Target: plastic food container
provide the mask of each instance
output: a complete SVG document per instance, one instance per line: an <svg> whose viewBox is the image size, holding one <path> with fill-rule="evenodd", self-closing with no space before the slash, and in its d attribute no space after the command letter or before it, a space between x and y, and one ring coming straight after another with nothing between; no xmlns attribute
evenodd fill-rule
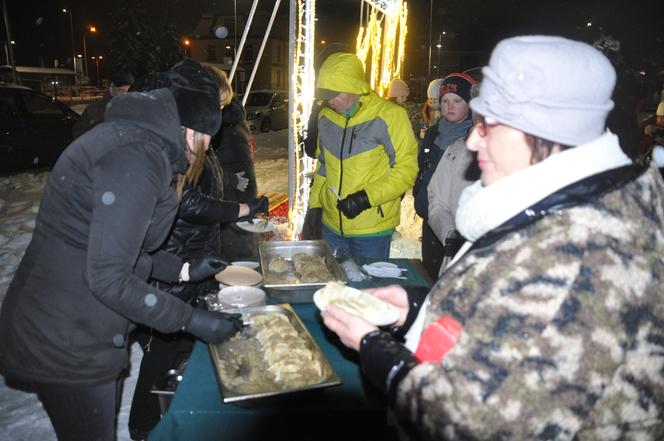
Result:
<svg viewBox="0 0 664 441"><path fill-rule="evenodd" d="M261 289L250 286L231 286L221 289L218 294L219 305L222 309L241 308L253 306L262 306L266 304L266 293Z"/></svg>

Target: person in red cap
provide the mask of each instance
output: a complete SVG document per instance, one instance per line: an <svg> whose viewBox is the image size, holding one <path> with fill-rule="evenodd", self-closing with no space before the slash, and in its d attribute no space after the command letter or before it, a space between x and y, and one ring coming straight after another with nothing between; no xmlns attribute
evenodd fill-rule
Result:
<svg viewBox="0 0 664 441"><path fill-rule="evenodd" d="M418 159L419 171L413 191L415 209L418 215L423 219L422 228L422 259L425 267L432 278L436 279L438 272L443 260L444 252L443 245L428 225L428 186L435 171L448 146L461 139L465 138L472 126L469 104L471 89L477 82L467 74L459 73L453 73L444 78L439 89L439 96L441 116L436 124L428 129L419 150Z"/></svg>

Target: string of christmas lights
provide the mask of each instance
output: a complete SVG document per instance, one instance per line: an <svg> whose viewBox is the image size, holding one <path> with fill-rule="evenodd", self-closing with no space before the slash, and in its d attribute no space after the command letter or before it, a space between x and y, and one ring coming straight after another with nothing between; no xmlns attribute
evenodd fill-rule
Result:
<svg viewBox="0 0 664 441"><path fill-rule="evenodd" d="M314 60L315 30L315 0L297 0L297 29L295 39L295 51L292 69L291 86L293 90L294 109L290 116L291 120L290 126L294 147L294 174L289 178L293 179L289 208L289 239L298 239L301 231L308 204L310 185L315 167L315 160L306 156L303 141L307 135L307 127L314 98L315 83Z"/></svg>

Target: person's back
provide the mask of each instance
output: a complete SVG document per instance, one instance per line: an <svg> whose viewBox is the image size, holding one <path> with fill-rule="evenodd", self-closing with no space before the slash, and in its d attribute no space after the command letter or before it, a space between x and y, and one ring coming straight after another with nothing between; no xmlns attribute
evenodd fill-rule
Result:
<svg viewBox="0 0 664 441"><path fill-rule="evenodd" d="M222 127L212 140L212 146L217 155L225 176L224 189L224 199L242 202L249 202L256 198L257 190L256 180L250 143L251 132L246 119L246 112L238 98L234 96L230 103L222 109ZM238 190L236 180L226 178L238 173L243 173L243 177L249 180L244 191Z"/></svg>
<svg viewBox="0 0 664 441"><path fill-rule="evenodd" d="M0 350L0 366L16 373L19 378L25 375L48 380L49 376L83 382L119 374L126 360L110 342L114 334L128 326L128 319L102 305L99 298L116 295L119 283L126 289L133 287L133 275L122 272L132 268L133 262L117 262L112 266L94 269L87 265L88 259L110 258L111 253L120 254L122 243L116 243L111 221L103 222L93 216L98 206L114 210L114 222L136 221L137 215L129 210L125 195L133 184L143 191L133 196L141 199L145 207L151 207L148 232L142 248L153 251L158 247L168 231L178 204L170 188L172 158L175 169L186 166L179 134L175 104L170 94L155 91L156 98L125 95L110 115L110 121L102 124L72 143L59 158L44 189L32 240L9 288L2 310L2 347L6 350L18 345L11 358L15 364L10 367L2 365L10 360ZM12 332L7 330L26 316L39 323L28 326L31 330ZM91 236L90 224L105 225L105 237ZM126 308L132 298L108 298ZM79 321L85 329L73 331L70 325ZM72 345L72 338L82 338L79 345ZM115 171L115 164L123 165L122 170ZM127 174L117 175L121 172L133 172L128 180ZM50 337L44 340L40 333L47 333ZM34 373L23 366L33 365ZM109 279L110 274L122 280ZM90 313L97 318L91 322Z"/></svg>
<svg viewBox="0 0 664 441"><path fill-rule="evenodd" d="M72 128L72 133L74 140L80 136L105 120L105 113L107 105L113 97L127 93L134 81L133 76L127 72L116 72L111 76L107 94L100 100L94 101L88 105L81 116Z"/></svg>

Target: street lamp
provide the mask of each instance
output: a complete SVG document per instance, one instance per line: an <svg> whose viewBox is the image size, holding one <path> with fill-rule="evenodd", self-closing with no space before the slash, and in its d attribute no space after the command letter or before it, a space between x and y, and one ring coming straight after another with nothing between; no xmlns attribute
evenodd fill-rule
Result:
<svg viewBox="0 0 664 441"><path fill-rule="evenodd" d="M103 56L99 55L100 56L92 56L91 59L95 61L96 65L97 79L97 83L98 87L101 87L100 67L100 64L103 59Z"/></svg>
<svg viewBox="0 0 664 441"><path fill-rule="evenodd" d="M76 56L75 53L74 40L73 19L71 10L64 8L63 7L62 12L69 15L70 27L71 44L72 54L72 68L76 73L76 67L75 60Z"/></svg>
<svg viewBox="0 0 664 441"><path fill-rule="evenodd" d="M428 55L427 76L427 80L430 81L431 79L431 60L432 40L431 36L432 32L432 28L433 6L433 0L430 0L429 26L428 45Z"/></svg>
<svg viewBox="0 0 664 441"><path fill-rule="evenodd" d="M89 32L96 33L96 27L94 26L89 26L86 30L83 35L83 52L85 75L87 77L89 76L88 69L87 47L86 43L86 39L87 35Z"/></svg>
<svg viewBox="0 0 664 441"><path fill-rule="evenodd" d="M442 36L444 33L440 34L439 33L439 37L437 45L436 44L437 50L437 77L440 77L440 53L442 46Z"/></svg>
<svg viewBox="0 0 664 441"><path fill-rule="evenodd" d="M187 38L186 37L183 41L183 43L185 47L185 57L190 57L190 40Z"/></svg>

